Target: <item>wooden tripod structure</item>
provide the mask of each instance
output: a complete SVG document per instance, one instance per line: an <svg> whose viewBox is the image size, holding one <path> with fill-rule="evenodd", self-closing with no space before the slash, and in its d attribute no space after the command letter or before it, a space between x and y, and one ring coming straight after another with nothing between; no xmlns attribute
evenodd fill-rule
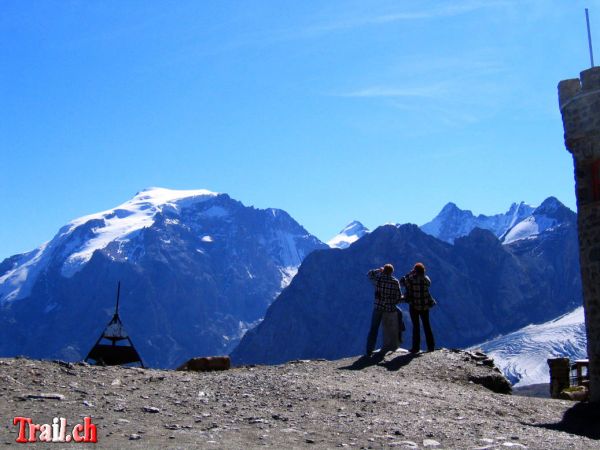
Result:
<svg viewBox="0 0 600 450"><path fill-rule="evenodd" d="M121 365L139 363L142 368L145 367L139 354L135 348L131 339L127 333L119 316L120 284L119 280L117 290L117 301L114 315L93 347L90 351L85 359L86 362L92 361L97 365ZM102 343L103 340L110 342L111 343Z"/></svg>

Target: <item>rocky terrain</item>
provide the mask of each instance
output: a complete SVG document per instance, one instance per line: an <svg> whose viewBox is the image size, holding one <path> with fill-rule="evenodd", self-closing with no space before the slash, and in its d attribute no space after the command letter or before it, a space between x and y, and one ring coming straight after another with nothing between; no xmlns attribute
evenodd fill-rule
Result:
<svg viewBox="0 0 600 450"><path fill-rule="evenodd" d="M0 359L0 372L2 429L0 444L15 445L18 428L12 425L13 416L31 417L35 423L52 423L53 417L65 417L71 425L90 415L99 432L96 448L344 448L543 448L600 448L600 441L554 429L573 404L565 401L522 397L492 392L480 383L502 390L507 388L506 380L482 357L470 353L444 349L414 356L400 350L383 358L351 358L333 361L294 361L280 366L244 366L221 372L200 373L117 367L98 367L85 364L19 359ZM47 444L52 448L86 448L76 444Z"/></svg>

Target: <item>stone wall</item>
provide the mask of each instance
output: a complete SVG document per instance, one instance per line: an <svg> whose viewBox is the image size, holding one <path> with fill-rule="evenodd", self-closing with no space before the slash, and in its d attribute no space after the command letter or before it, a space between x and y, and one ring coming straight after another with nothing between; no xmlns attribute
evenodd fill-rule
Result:
<svg viewBox="0 0 600 450"><path fill-rule="evenodd" d="M558 86L560 107L565 134L565 145L573 156L578 213L578 224L581 274L583 287L588 349L588 354L590 361L590 401L600 402L600 66L581 72L580 78L561 81Z"/></svg>

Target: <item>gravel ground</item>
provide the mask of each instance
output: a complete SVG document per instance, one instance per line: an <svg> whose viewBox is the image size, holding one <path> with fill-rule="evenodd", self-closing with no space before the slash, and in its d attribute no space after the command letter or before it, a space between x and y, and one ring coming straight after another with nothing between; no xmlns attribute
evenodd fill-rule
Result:
<svg viewBox="0 0 600 450"><path fill-rule="evenodd" d="M471 357L468 353L443 349L414 357L400 350L381 359L352 358L333 361L297 361L277 366L241 367L222 372L201 373L115 367L97 367L84 364L18 359L0 359L0 411L2 418L0 445L26 447L34 444L16 445L18 427L13 424L13 416L31 417L34 423L52 423L53 417L65 417L71 426L89 415L98 430L98 444L55 443L34 445L53 448L188 448L243 449L264 447L289 448L416 448L499 449L506 448L581 449L600 448L600 441L546 427L558 423L573 404L565 401L498 394L472 381L498 378L498 371Z"/></svg>

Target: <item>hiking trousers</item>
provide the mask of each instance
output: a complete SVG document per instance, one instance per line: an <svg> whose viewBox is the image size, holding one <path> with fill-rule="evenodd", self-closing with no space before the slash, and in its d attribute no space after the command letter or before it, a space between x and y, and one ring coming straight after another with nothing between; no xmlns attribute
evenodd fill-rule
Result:
<svg viewBox="0 0 600 450"><path fill-rule="evenodd" d="M419 311L410 306L409 311L413 328L412 335L412 342L411 351L416 352L420 350L420 321L422 322L426 340L428 351L433 351L435 347L434 337L432 331L429 318L429 310Z"/></svg>

